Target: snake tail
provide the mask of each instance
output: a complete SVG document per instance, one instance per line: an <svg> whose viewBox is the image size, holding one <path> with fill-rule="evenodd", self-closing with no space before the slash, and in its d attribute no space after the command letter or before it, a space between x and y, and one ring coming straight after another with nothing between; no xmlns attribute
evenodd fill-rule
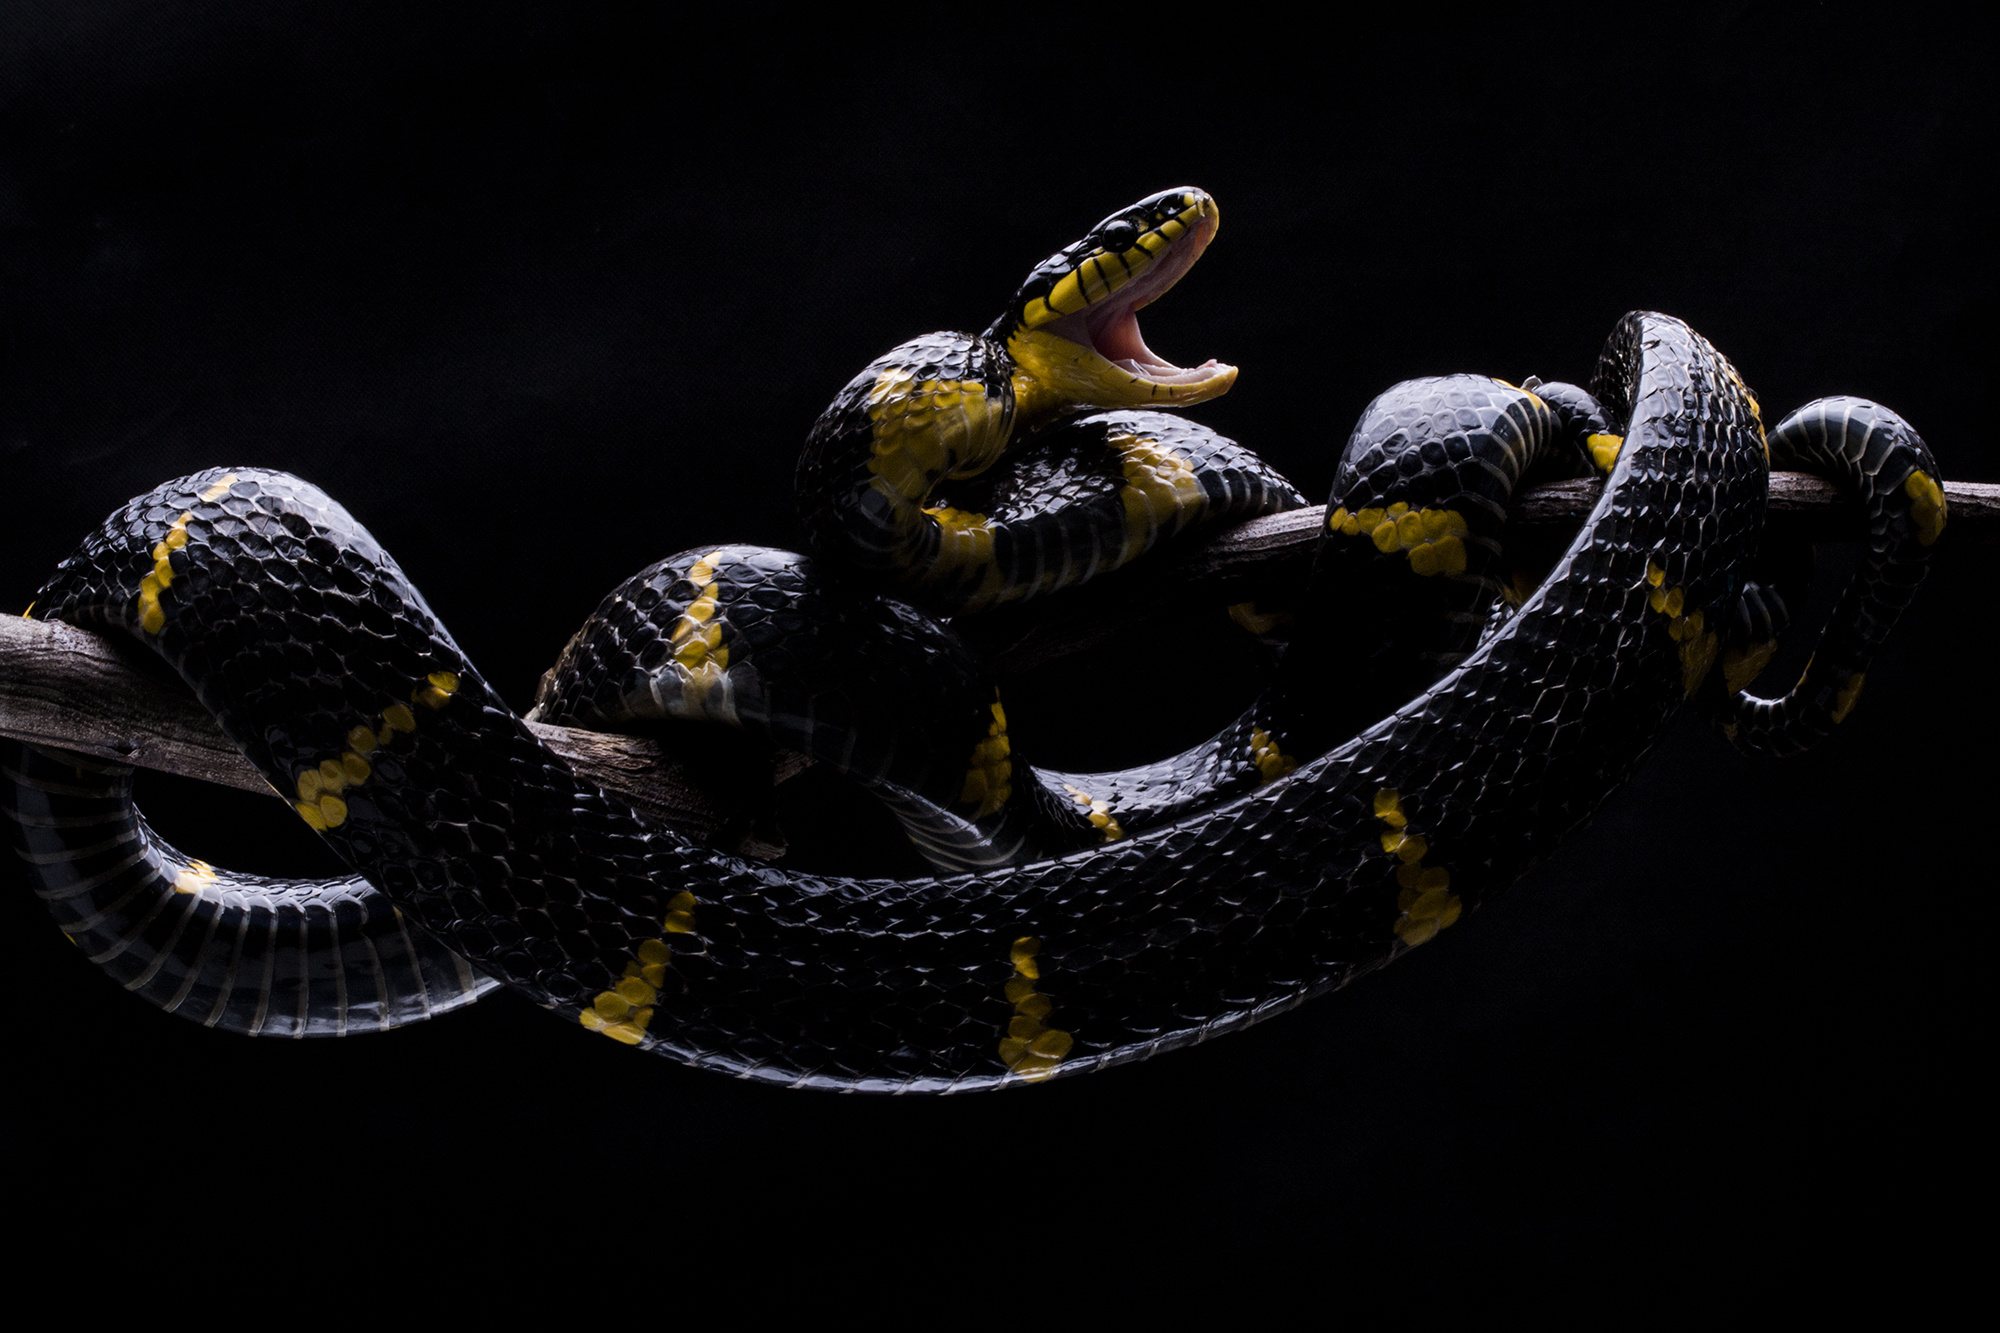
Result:
<svg viewBox="0 0 2000 1333"><path fill-rule="evenodd" d="M158 837L132 803L132 769L64 752L10 743L0 747L15 851L34 868L40 897L67 938L112 979L157 1007L212 1027L248 1035L331 1036L390 1029L437 1016L469 1004L498 985L416 925L363 879L289 880L242 874L186 856Z"/></svg>
<svg viewBox="0 0 2000 1333"><path fill-rule="evenodd" d="M1829 737L1857 705L1870 664L1921 585L1948 517L1938 469L1925 442L1901 416L1878 404L1854 397L1831 397L1812 402L1787 415L1768 436L1772 465L1808 472L1831 481L1862 510L1865 528L1862 563L1842 592L1798 681L1782 696L1762 699L1747 689L1778 648L1772 613L1755 603L1742 615L1741 645L1726 650L1721 663L1725 695L1716 714L1721 730L1741 751L1764 758L1794 755Z"/></svg>
<svg viewBox="0 0 2000 1333"><path fill-rule="evenodd" d="M256 770L354 874L321 884L238 876L185 856L155 836L133 806L129 769L16 745L4 749L16 843L62 928L111 977L172 1013L231 1030L301 1035L379 1030L451 1010L502 983L590 1033L693 1066L788 1087L948 1094L1074 1077L1210 1039L1334 990L1440 936L1538 864L1636 768L1690 700L1723 711L1725 731L1753 753L1787 753L1830 733L1855 705L1870 658L1920 581L1947 516L1930 453L1901 417L1855 398L1810 404L1765 436L1756 400L1725 356L1678 318L1634 311L1613 330L1587 386L1449 375L1399 384L1370 404L1342 450L1319 548L1271 687L1210 741L1145 766L1096 774L1044 770L1014 750L1004 699L946 618L1055 595L1213 525L1302 504L1296 489L1235 443L1162 411L1213 399L1236 381L1233 365L1173 366L1144 345L1135 316L1183 276L1220 225L1212 197L1178 188L1117 212L1038 267L984 332L930 334L890 351L844 388L813 428L797 473L811 555L729 544L691 550L645 570L608 596L543 682L532 717L631 730L709 724L812 753L878 793L937 873L877 880L787 870L692 842L582 779L504 704L383 547L332 498L296 476L254 468L215 469L166 483L109 516L42 588L35 615L127 636L176 670ZM1830 475L1864 505L1871 545L1798 687L1775 701L1746 693L1785 624L1783 602L1754 579L1772 460ZM1507 530L1514 494L1526 478L1603 474L1597 505L1549 567L1525 569ZM1233 618L1261 636L1276 622L1250 605Z"/></svg>

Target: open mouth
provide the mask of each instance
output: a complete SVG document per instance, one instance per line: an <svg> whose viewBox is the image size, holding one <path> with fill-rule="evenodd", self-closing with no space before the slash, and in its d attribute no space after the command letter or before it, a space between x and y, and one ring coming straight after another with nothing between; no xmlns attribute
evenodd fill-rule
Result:
<svg viewBox="0 0 2000 1333"><path fill-rule="evenodd" d="M1085 308L1043 326L1048 332L1091 349L1106 360L1140 380L1163 385L1192 386L1233 373L1235 368L1211 359L1192 367L1181 367L1155 353L1144 341L1136 313L1169 290L1201 255L1217 230L1220 215L1212 199L1202 196L1183 218L1181 234L1158 253L1142 242L1121 254L1107 252L1084 262L1077 271L1086 288L1101 284L1105 287L1126 279ZM1141 262L1144 266L1134 276L1125 276ZM1157 229L1145 239L1163 236Z"/></svg>

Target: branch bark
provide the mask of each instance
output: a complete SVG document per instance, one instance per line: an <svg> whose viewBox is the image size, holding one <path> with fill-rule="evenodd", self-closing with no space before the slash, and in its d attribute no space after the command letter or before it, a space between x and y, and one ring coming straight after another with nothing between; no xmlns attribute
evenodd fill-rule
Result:
<svg viewBox="0 0 2000 1333"><path fill-rule="evenodd" d="M126 651L103 637L63 624L0 617L0 735L283 798L245 761L187 689L128 660ZM1013 627L975 633L995 653L996 671L1017 673L1098 644L1173 600L1196 600L1301 582L1324 521L1325 509L1314 507L1251 521L1221 534L1145 579L1072 600L1044 618L1017 611ZM639 811L698 839L711 839L743 818L740 796L713 781L697 757L656 740L529 723L581 776L630 800ZM1859 516L1828 484L1802 474L1778 473L1771 478L1770 526L1780 536L1818 540L1859 537ZM1602 483L1585 480L1536 487L1522 495L1514 521L1521 529L1557 532L1577 527L1595 505ZM1946 483L1949 541L1988 544L2000 537L2000 484ZM780 751L771 778L780 783L808 765L805 756Z"/></svg>
<svg viewBox="0 0 2000 1333"><path fill-rule="evenodd" d="M0 736L286 799L246 761L188 689L129 658L128 651L106 637L59 623L0 617ZM589 780L630 800L640 812L698 839L711 839L738 818L737 803L694 762L652 739L529 723L531 730ZM790 777L809 763L805 756L782 752L774 768L773 782Z"/></svg>

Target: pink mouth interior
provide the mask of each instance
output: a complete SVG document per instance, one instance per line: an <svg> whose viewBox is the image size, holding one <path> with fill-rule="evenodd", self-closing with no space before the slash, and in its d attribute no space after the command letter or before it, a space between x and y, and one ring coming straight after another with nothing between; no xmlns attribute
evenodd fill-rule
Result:
<svg viewBox="0 0 2000 1333"><path fill-rule="evenodd" d="M1190 234L1183 237L1166 255L1106 301L1055 322L1048 329L1064 338L1088 346L1109 361L1141 379L1164 384L1199 383L1231 368L1212 359L1192 368L1180 368L1151 350L1142 338L1135 312L1163 294L1180 278L1201 254L1216 230L1213 214L1199 218Z"/></svg>

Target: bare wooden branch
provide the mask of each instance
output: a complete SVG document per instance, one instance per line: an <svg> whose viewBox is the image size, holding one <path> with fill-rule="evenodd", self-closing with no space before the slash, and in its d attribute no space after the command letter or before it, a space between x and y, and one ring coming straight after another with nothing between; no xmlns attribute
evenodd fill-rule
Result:
<svg viewBox="0 0 2000 1333"><path fill-rule="evenodd" d="M1220 534L1163 570L1121 582L1122 574L1055 600L1049 607L991 612L964 627L967 637L1005 674L1021 674L1080 651L1114 642L1168 606L1188 607L1199 602L1259 600L1280 606L1303 585L1325 518L1325 508L1315 506L1252 520ZM1842 499L1832 484L1801 473L1779 472L1771 475L1767 523L1776 539L1830 540L1857 539L1862 535L1860 510ZM1516 530L1538 536L1565 535L1583 523L1602 493L1602 480L1583 479L1535 486L1517 497L1511 520ZM1947 482L1948 542L1990 543L2000 539L2000 484Z"/></svg>
<svg viewBox="0 0 2000 1333"><path fill-rule="evenodd" d="M0 735L285 799L244 759L189 690L133 663L111 640L64 624L0 617ZM531 729L587 779L630 800L640 812L698 838L711 838L737 817L726 796L717 793L698 768L654 740L530 723ZM804 767L804 757L783 752L773 778L780 781Z"/></svg>
<svg viewBox="0 0 2000 1333"><path fill-rule="evenodd" d="M193 696L177 682L136 665L118 645L94 634L61 624L0 618L0 735L252 791L276 793L236 750ZM1171 598L1210 597L1219 592L1281 585L1301 579L1324 521L1325 509L1316 507L1251 521L1223 533L1142 583L1080 599L1047 618L1022 620L996 637L997 670L1017 672L1100 643ZM581 776L630 800L642 812L697 838L711 838L743 819L741 794L721 788L701 764L655 740L530 724ZM1773 527L1792 535L1821 539L1859 536L1859 518L1824 481L1781 472L1772 476L1770 511ZM1523 529L1574 529L1596 504L1602 483L1581 481L1537 487L1522 496L1515 520ZM1946 483L1950 538L1985 543L2000 537L2000 484ZM803 755L779 752L771 780L782 781L810 763Z"/></svg>

